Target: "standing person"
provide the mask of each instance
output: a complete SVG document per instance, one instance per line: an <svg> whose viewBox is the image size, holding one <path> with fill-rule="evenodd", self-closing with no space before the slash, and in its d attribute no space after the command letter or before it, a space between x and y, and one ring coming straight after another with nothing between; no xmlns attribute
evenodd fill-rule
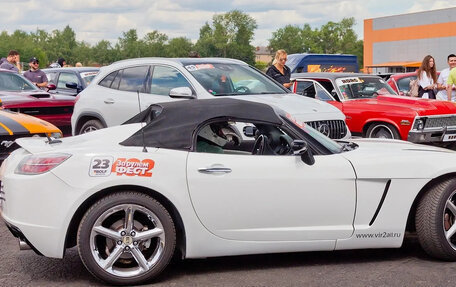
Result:
<svg viewBox="0 0 456 287"><path fill-rule="evenodd" d="M434 91L437 87L437 75L434 58L430 55L427 55L423 60L420 67L417 72L420 87L419 88L419 96L423 98L435 99L435 93Z"/></svg>
<svg viewBox="0 0 456 287"><path fill-rule="evenodd" d="M447 94L449 95L452 91L454 87L456 84L456 67L451 69L447 80Z"/></svg>
<svg viewBox="0 0 456 287"><path fill-rule="evenodd" d="M66 66L66 62L64 58L59 58L57 62L60 66L61 67L65 67Z"/></svg>
<svg viewBox="0 0 456 287"><path fill-rule="evenodd" d="M281 49L276 52L275 55L272 65L268 69L265 73L281 84L287 88L289 88L293 85L290 81L291 72L289 67L285 65L285 63L287 59L287 54L285 50Z"/></svg>
<svg viewBox="0 0 456 287"><path fill-rule="evenodd" d="M41 70L39 68L39 61L36 57L32 57L29 62L30 69L28 70L24 73L24 77L31 81L35 85L40 88L47 87L48 81L46 74Z"/></svg>
<svg viewBox="0 0 456 287"><path fill-rule="evenodd" d="M1 69L5 69L14 71L18 73L21 71L20 61L20 57L19 53L15 50L11 50L8 55L5 62L4 60L0 66Z"/></svg>
<svg viewBox="0 0 456 287"><path fill-rule="evenodd" d="M442 100L446 100L455 102L456 100L456 92L453 87L451 93L447 93L447 82L449 74L451 69L456 67L456 55L452 54L450 54L447 58L447 60L449 67L441 71L439 77L437 81L438 86L438 90L439 90L436 96L437 99Z"/></svg>

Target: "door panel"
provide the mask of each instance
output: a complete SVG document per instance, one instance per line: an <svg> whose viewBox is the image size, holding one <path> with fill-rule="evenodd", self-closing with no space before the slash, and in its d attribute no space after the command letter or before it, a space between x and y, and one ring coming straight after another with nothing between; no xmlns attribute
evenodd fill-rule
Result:
<svg viewBox="0 0 456 287"><path fill-rule="evenodd" d="M294 241L348 238L352 234L356 195L355 190L355 175L351 164L339 155L316 156L314 165L310 166L303 163L299 156L269 156L197 153L193 152L189 154L187 169L189 191L194 208L199 218L206 228L216 235L226 239L241 240L289 240ZM218 170L220 172L202 172L198 169Z"/></svg>

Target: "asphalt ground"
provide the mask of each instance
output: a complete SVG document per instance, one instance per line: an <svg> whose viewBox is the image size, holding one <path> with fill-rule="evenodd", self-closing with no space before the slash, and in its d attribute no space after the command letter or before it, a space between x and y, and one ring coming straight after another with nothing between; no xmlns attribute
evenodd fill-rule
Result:
<svg viewBox="0 0 456 287"><path fill-rule="evenodd" d="M422 251L415 236L408 236L401 249L386 249L274 254L210 258L178 261L171 264L157 280L143 286L239 286L252 287L275 286L456 286L456 262L445 262L432 259ZM17 240L9 232L0 218L0 286L107 286L90 275L81 262L76 248L68 250L63 260L47 258L37 255L32 251L19 251Z"/></svg>

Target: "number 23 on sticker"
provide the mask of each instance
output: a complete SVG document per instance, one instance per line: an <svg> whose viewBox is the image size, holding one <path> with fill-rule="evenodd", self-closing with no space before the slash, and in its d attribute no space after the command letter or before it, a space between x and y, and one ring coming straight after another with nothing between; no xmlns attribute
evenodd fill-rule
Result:
<svg viewBox="0 0 456 287"><path fill-rule="evenodd" d="M104 176L108 176L111 174L111 170L113 161L113 158L108 156L103 156L105 157L94 157L92 158L89 170L89 176L96 177Z"/></svg>

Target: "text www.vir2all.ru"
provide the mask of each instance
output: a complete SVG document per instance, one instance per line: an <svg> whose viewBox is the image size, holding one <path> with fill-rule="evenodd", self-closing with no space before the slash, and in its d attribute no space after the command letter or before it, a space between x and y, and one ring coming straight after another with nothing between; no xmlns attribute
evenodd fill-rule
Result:
<svg viewBox="0 0 456 287"><path fill-rule="evenodd" d="M401 237L401 233L391 232L380 232L376 233L367 233L356 234L356 238L388 238Z"/></svg>

